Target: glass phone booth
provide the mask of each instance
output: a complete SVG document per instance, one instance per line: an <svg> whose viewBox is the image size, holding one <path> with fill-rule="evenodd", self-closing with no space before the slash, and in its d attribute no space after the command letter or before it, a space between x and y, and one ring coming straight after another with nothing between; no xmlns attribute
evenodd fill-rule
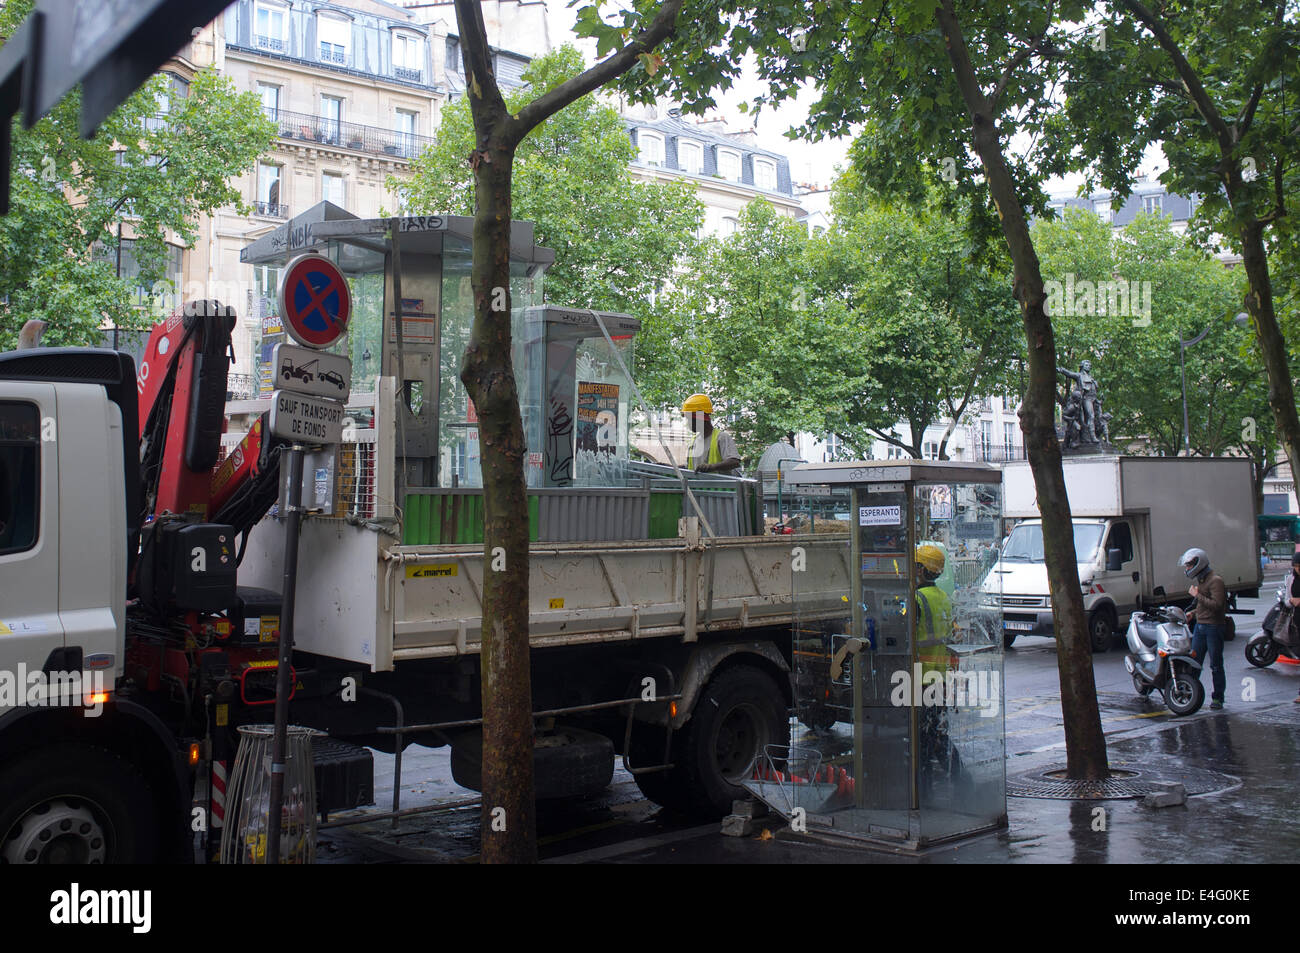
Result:
<svg viewBox="0 0 1300 953"><path fill-rule="evenodd" d="M999 576L992 574L1001 510L1001 472L985 464L932 461L893 463L802 464L790 479L810 492L849 491L849 533L810 539L807 545L840 547L850 567L849 586L836 607L810 584L800 599L800 573L792 573L796 616L793 657L795 700L789 749L770 750L756 766L749 789L806 830L913 849L1006 826L1003 654Z"/></svg>

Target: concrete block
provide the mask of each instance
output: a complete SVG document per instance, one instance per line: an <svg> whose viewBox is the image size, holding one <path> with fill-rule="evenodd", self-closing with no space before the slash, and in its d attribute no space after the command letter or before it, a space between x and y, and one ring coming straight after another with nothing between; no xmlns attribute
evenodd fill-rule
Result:
<svg viewBox="0 0 1300 953"><path fill-rule="evenodd" d="M758 819L768 816L769 810L766 804L756 799L738 799L733 802L733 815Z"/></svg>
<svg viewBox="0 0 1300 953"><path fill-rule="evenodd" d="M747 837L753 833L754 827L752 819L741 815L733 814L724 818L721 825L721 834L725 836L740 837Z"/></svg>
<svg viewBox="0 0 1300 953"><path fill-rule="evenodd" d="M1187 799L1185 790L1182 785L1177 785L1178 791L1161 791L1149 794L1143 798L1143 804L1148 807L1159 808L1184 805Z"/></svg>

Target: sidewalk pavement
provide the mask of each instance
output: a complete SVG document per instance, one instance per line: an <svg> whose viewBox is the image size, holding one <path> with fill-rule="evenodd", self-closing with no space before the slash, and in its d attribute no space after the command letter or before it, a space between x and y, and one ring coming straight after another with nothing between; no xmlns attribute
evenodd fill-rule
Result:
<svg viewBox="0 0 1300 953"><path fill-rule="evenodd" d="M1191 795L1183 806L1152 808L1137 800L1061 800L1008 797L1009 829L914 853L835 845L791 832L780 819L771 828L774 836L722 837L714 824L557 858L555 862L784 864L799 863L1003 863L1137 864L1164 863L1226 864L1293 863L1300 858L1300 827L1294 823L1300 772L1300 705L1289 703L1242 706L1174 722L1152 732L1111 742L1108 746L1111 768L1144 770L1165 777L1185 777ZM1009 759L1008 775L1044 768L1063 758L1060 751ZM1199 785L1206 793L1191 794Z"/></svg>

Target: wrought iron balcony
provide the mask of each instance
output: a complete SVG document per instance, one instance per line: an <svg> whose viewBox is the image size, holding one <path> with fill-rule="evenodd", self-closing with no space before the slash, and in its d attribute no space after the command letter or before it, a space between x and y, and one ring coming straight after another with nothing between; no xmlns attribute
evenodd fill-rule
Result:
<svg viewBox="0 0 1300 953"><path fill-rule="evenodd" d="M253 203L254 213L261 216L284 219L289 218L289 207L282 204L258 200Z"/></svg>
<svg viewBox="0 0 1300 953"><path fill-rule="evenodd" d="M977 445L973 448L972 455L973 460L985 462L1003 462L1023 460L1027 459L1026 452L1024 446L986 445Z"/></svg>
<svg viewBox="0 0 1300 953"><path fill-rule="evenodd" d="M318 143L335 147L408 159L416 157L428 146L436 142L433 138L400 131L341 121L324 117L268 108L264 112L278 124L278 135L282 140Z"/></svg>
<svg viewBox="0 0 1300 953"><path fill-rule="evenodd" d="M270 50L281 53L285 52L285 42L282 38L263 35L255 35L254 41L257 47Z"/></svg>
<svg viewBox="0 0 1300 953"><path fill-rule="evenodd" d="M397 66L393 66L394 77L412 82L419 83L423 82L423 70L416 68L412 68Z"/></svg>

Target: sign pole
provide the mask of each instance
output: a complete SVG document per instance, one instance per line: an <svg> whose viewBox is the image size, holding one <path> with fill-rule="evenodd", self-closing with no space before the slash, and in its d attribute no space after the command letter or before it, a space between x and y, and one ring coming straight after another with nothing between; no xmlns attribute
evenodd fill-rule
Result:
<svg viewBox="0 0 1300 953"><path fill-rule="evenodd" d="M276 687L268 825L267 864L280 863L280 838L282 825L289 697L291 693L291 668L293 649L293 631L301 508L304 447L296 442L283 453L287 456L286 533L279 643L280 648Z"/></svg>

